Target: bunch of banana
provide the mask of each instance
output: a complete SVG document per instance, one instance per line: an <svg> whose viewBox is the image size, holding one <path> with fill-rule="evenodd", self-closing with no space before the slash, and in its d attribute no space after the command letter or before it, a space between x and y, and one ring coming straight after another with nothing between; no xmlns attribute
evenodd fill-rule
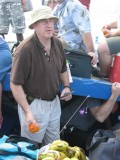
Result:
<svg viewBox="0 0 120 160"><path fill-rule="evenodd" d="M53 142L50 146L48 151L44 152L42 152L39 156L38 160L86 160L86 157L83 150L80 148L76 146L73 147L69 146L70 145L66 142L62 140L57 140Z"/></svg>

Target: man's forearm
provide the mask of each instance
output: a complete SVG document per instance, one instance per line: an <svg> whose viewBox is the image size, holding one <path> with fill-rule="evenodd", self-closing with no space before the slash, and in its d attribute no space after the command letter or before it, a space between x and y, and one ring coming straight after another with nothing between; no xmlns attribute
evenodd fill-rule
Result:
<svg viewBox="0 0 120 160"><path fill-rule="evenodd" d="M67 71L65 72L60 74L60 78L62 82L63 86L69 86L70 85L69 80L68 72Z"/></svg>
<svg viewBox="0 0 120 160"><path fill-rule="evenodd" d="M28 113L30 111L28 102L27 101L26 96L21 85L16 85L12 83L11 84L11 89L14 96L17 102L23 109L25 113Z"/></svg>
<svg viewBox="0 0 120 160"><path fill-rule="evenodd" d="M113 95L111 95L109 99L102 105L99 107L91 108L91 111L95 118L100 122L104 122L105 119L109 116L113 109L117 99L117 97Z"/></svg>
<svg viewBox="0 0 120 160"><path fill-rule="evenodd" d="M90 32L88 33L83 33L82 37L85 45L89 54L89 52L94 52L94 47L92 37Z"/></svg>

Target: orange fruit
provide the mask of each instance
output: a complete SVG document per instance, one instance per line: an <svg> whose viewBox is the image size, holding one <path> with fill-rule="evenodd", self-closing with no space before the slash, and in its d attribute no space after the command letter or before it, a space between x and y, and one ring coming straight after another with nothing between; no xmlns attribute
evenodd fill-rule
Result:
<svg viewBox="0 0 120 160"><path fill-rule="evenodd" d="M37 125L33 123L32 122L29 126L29 130L31 133L35 133L39 131L40 130L40 126Z"/></svg>
<svg viewBox="0 0 120 160"><path fill-rule="evenodd" d="M106 35L108 33L107 30L103 29L102 30L103 34Z"/></svg>

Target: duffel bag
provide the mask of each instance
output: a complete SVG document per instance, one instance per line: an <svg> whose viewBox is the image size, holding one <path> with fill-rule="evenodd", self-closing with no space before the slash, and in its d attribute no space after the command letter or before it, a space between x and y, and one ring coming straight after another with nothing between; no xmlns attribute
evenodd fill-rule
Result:
<svg viewBox="0 0 120 160"><path fill-rule="evenodd" d="M41 144L35 141L31 140L27 138L14 135L12 135L9 137L5 135L0 139L0 160L13 160L17 155L26 157L27 160L36 160L36 157L39 150L41 146Z"/></svg>

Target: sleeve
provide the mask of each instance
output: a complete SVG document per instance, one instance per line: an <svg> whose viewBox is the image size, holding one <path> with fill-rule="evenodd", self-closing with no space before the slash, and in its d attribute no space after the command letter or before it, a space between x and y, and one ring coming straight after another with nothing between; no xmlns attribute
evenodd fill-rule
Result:
<svg viewBox="0 0 120 160"><path fill-rule="evenodd" d="M30 55L28 51L26 50L22 51L16 51L13 61L11 75L11 82L12 82L17 85L24 85L27 80L29 76L31 64L30 59Z"/></svg>
<svg viewBox="0 0 120 160"><path fill-rule="evenodd" d="M59 39L60 45L60 51L62 55L62 68L61 73L63 73L67 71L66 60L65 52L62 45L61 41Z"/></svg>
<svg viewBox="0 0 120 160"><path fill-rule="evenodd" d="M102 101L99 99L93 98L89 98L87 104L87 108L100 107L102 105Z"/></svg>

